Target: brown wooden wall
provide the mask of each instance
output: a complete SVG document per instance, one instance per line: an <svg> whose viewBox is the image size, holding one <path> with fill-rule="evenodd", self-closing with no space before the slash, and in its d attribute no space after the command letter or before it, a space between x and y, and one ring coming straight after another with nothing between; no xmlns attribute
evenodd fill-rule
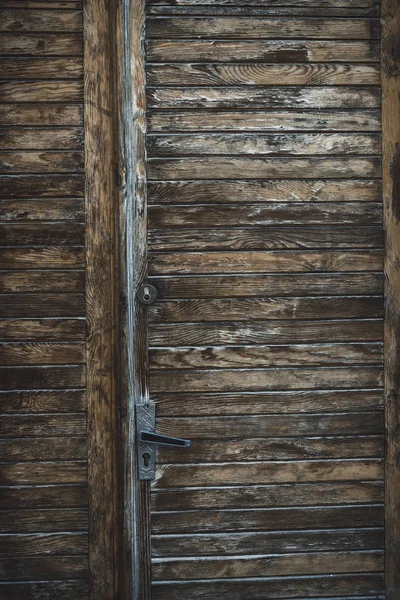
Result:
<svg viewBox="0 0 400 600"><path fill-rule="evenodd" d="M0 429L1 459L0 516L0 597L4 600L12 599L55 598L62 600L87 598L87 476L85 362L83 116L83 64L82 7L79 2L2 0L0 7L0 207L0 318Z"/></svg>

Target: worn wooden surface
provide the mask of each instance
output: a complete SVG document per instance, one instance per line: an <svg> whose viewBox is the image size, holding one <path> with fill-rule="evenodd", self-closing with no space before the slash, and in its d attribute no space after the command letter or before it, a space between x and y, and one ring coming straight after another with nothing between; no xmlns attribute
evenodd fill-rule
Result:
<svg viewBox="0 0 400 600"><path fill-rule="evenodd" d="M398 568L400 557L400 522L399 518L400 500L399 438L398 434L399 422L399 395L400 391L399 368L400 361L399 346L400 324L399 317L400 277L399 268L400 246L400 223L399 219L400 195L399 179L400 157L400 127L399 122L400 108L399 93L400 89L399 76L400 62L399 53L400 19L400 6L396 1L382 0L382 51L383 149L384 168L383 173L383 200L384 204L386 257L385 264L385 287L386 301L385 324L385 379L386 401L386 578L386 599L393 600L400 595L400 576Z"/></svg>
<svg viewBox="0 0 400 600"><path fill-rule="evenodd" d="M0 302L0 446L1 456L0 481L1 529L0 597L32 600L50 598L88 600L88 540L87 445L84 267L85 253L83 150L83 76L82 7L79 3L9 0L2 3L0 13L0 122L0 235L1 239Z"/></svg>
<svg viewBox="0 0 400 600"><path fill-rule="evenodd" d="M159 448L157 475L152 487L152 598L254 599L260 598L384 598L384 468L383 259L379 5L373 1L322 0L316 3L276 1L265 5L227 0L217 3L184 0L150 1L147 7L148 236L150 281L159 289L159 300L149 308L149 339L150 398L157 403L157 430L193 440L189 449Z"/></svg>

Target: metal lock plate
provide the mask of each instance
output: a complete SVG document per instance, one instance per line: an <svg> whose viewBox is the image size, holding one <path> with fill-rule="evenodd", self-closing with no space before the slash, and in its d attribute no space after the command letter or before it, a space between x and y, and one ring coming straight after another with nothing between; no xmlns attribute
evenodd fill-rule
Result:
<svg viewBox="0 0 400 600"><path fill-rule="evenodd" d="M155 462L156 446L153 444L144 442L138 439L138 476L140 480L153 480L155 477ZM155 403L136 404L136 417L137 431L138 433L143 430L154 431L155 427Z"/></svg>
<svg viewBox="0 0 400 600"><path fill-rule="evenodd" d="M150 284L147 283L140 285L137 291L137 297L139 301L143 304L150 305L154 303L158 297L158 293L156 288Z"/></svg>

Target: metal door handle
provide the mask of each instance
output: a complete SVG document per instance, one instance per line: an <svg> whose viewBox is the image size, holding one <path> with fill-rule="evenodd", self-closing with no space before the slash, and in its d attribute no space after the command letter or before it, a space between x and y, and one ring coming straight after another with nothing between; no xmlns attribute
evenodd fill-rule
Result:
<svg viewBox="0 0 400 600"><path fill-rule="evenodd" d="M155 456L156 454L155 445L160 445L183 448L191 446L191 442L185 439L173 437L166 435L160 434L155 431L155 416L156 404L151 401L146 403L141 403L136 405L136 428L137 434L138 478L141 480L153 480L155 477Z"/></svg>
<svg viewBox="0 0 400 600"><path fill-rule="evenodd" d="M191 443L190 440L163 435L158 433L147 430L141 430L139 433L139 441L147 443L154 444L169 446L182 447L190 447Z"/></svg>

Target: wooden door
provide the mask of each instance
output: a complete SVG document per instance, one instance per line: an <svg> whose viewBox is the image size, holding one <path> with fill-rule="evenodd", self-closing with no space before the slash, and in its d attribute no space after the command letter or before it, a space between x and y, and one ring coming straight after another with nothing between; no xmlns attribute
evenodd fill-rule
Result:
<svg viewBox="0 0 400 600"><path fill-rule="evenodd" d="M399 107L394 35L399 28L398 5L388 0L383 5L383 30L379 20L380 6L375 0L254 3L236 0L216 3L148 0L147 7L137 0L125 16L132 29L119 25L125 66L119 73L122 178L120 183L121 281L125 281L121 325L122 448L124 455L125 596L156 600L242 600L334 598L338 600L398 598L400 587L395 563L399 555L397 522L399 475L396 457L398 338L398 186L397 182L399 125L392 120ZM159 447L154 482L138 481L135 448L134 404L156 403L157 432L191 439L190 449ZM151 306L142 305L134 294L142 282L154 285L159 297ZM387 393L386 526L385 533L385 439L384 426L385 384ZM384 314L384 218L386 223L386 310ZM384 33L381 70L380 31ZM386 352L384 356L384 316L386 320Z"/></svg>
<svg viewBox="0 0 400 600"><path fill-rule="evenodd" d="M233 1L223 6L184 3L177 6L148 3L146 31L147 123L148 281L158 289L160 299L148 309L148 337L149 399L157 404L157 430L193 440L190 449L160 447L151 496L151 599L249 599L378 596L383 594L383 292L381 170L381 135L378 7L370 2L356 8L334 5L293 7L245 6Z"/></svg>

